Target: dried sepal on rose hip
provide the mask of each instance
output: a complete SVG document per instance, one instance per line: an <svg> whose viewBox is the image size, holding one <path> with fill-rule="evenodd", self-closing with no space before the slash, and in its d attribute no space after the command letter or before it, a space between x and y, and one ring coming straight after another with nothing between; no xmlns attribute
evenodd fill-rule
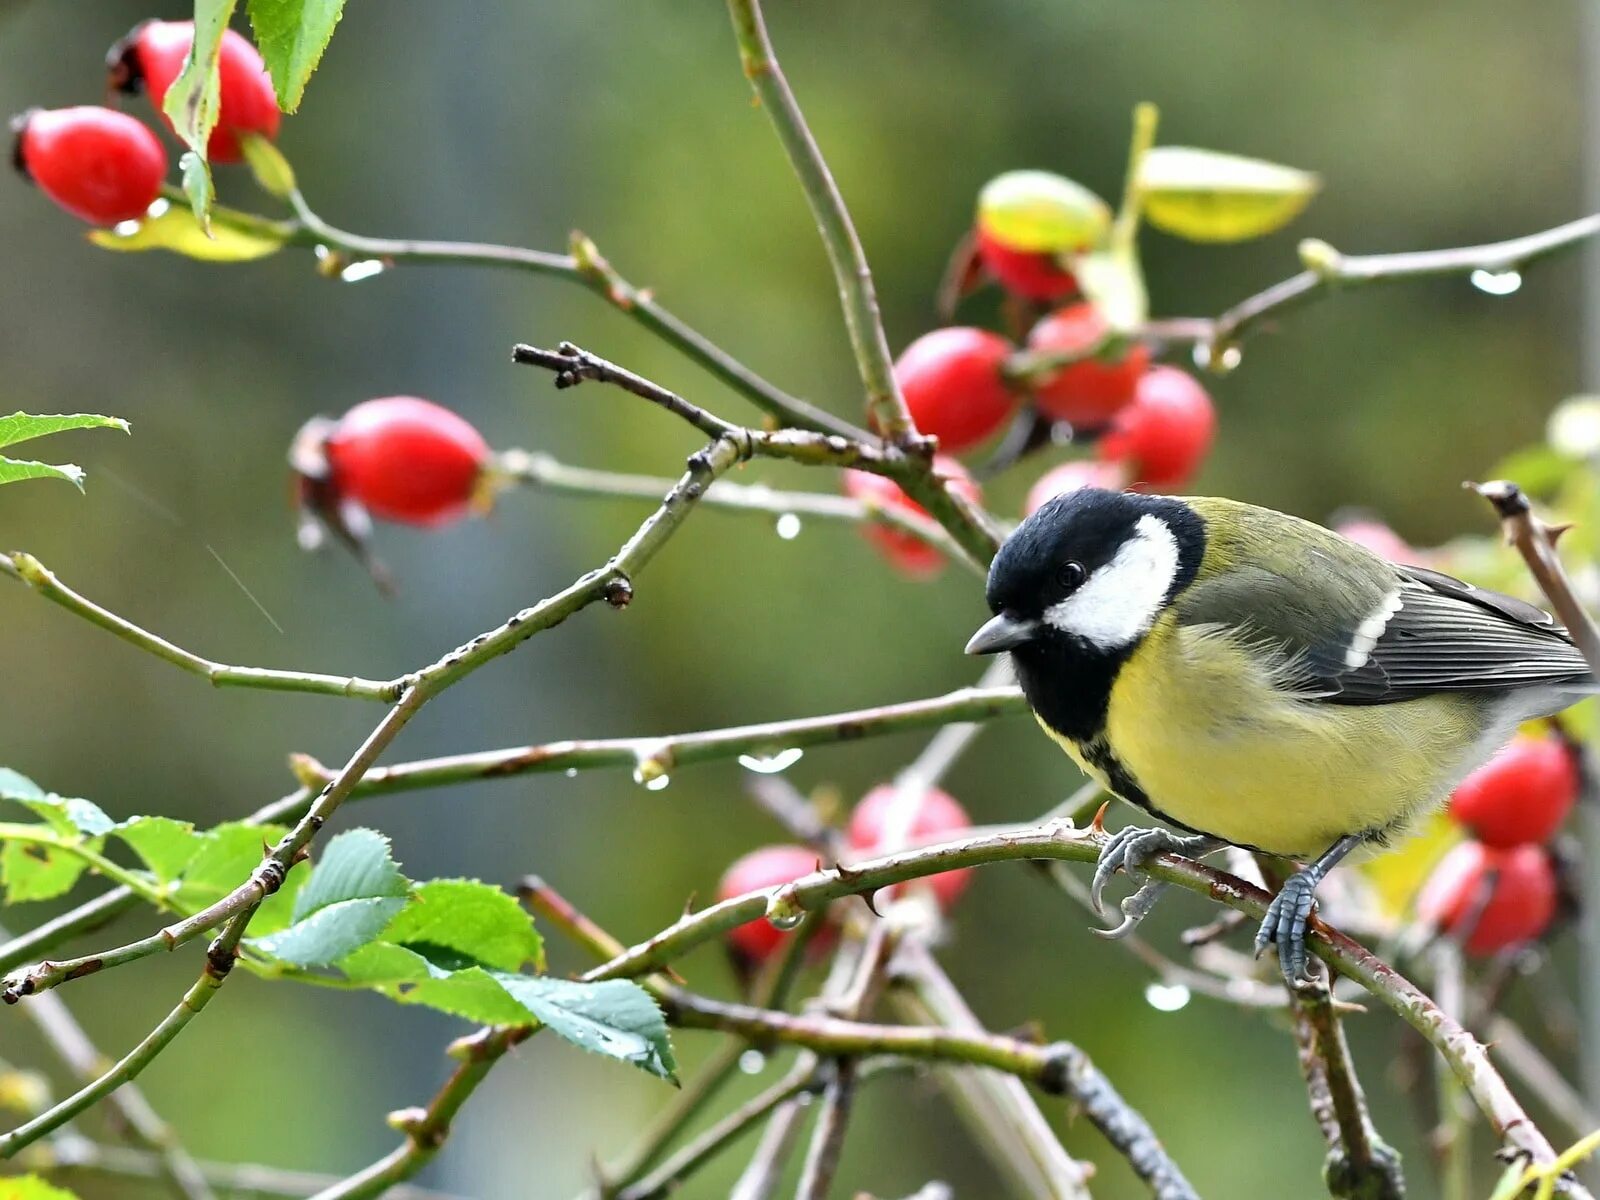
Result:
<svg viewBox="0 0 1600 1200"><path fill-rule="evenodd" d="M820 867L816 852L800 845L773 845L756 849L741 857L729 866L718 885L716 895L719 902L754 891L777 887L811 874ZM763 964L782 948L790 934L774 925L763 916L731 929L725 936L727 948L742 975ZM821 956L836 942L837 927L829 921L818 928L807 947L807 955Z"/></svg>
<svg viewBox="0 0 1600 1200"><path fill-rule="evenodd" d="M311 550L330 533L356 553L387 591L387 574L368 551L372 518L429 528L446 525L477 509L487 508L497 483L492 452L480 433L461 416L428 400L409 396L391 396L361 402L336 421L315 417L300 429L289 451L301 517L300 542Z"/></svg>
<svg viewBox="0 0 1600 1200"><path fill-rule="evenodd" d="M101 106L81 106L52 110L32 109L12 119L14 166L62 209L94 225L107 226L141 217L159 195L167 169L167 154L155 134L133 117Z"/></svg>
<svg viewBox="0 0 1600 1200"><path fill-rule="evenodd" d="M971 820L962 805L950 794L936 787L927 788L917 800L898 845L891 845L892 827L898 790L894 784L882 784L867 792L853 810L847 831L849 844L859 857L865 858L899 849L955 837L971 828ZM925 880L942 910L948 913L969 886L973 872L971 868L961 868L930 876Z"/></svg>
<svg viewBox="0 0 1600 1200"><path fill-rule="evenodd" d="M940 550L908 532L873 520L862 525L864 535L897 570L914 579L932 579L942 570L946 558ZM847 495L879 510L928 517L927 511L892 480L880 475L856 469L847 469L843 474L843 488ZM981 490L968 471L956 460L938 455L934 461L934 474L948 481L948 486L975 504L981 503Z"/></svg>
<svg viewBox="0 0 1600 1200"><path fill-rule="evenodd" d="M223 33L218 62L219 100L217 120L207 144L207 158L214 163L235 163L243 158L241 138L252 134L275 140L282 119L271 80L259 52L246 38L230 28ZM111 87L130 95L145 90L164 121L163 100L181 72L194 40L194 21L148 20L135 27L108 51L107 62Z"/></svg>
<svg viewBox="0 0 1600 1200"><path fill-rule="evenodd" d="M1009 422L1020 401L1003 376L1003 368L1014 347L1007 339L983 329L956 326L934 330L913 341L895 362L894 374L918 431L938 438L941 451L959 453L985 442Z"/></svg>

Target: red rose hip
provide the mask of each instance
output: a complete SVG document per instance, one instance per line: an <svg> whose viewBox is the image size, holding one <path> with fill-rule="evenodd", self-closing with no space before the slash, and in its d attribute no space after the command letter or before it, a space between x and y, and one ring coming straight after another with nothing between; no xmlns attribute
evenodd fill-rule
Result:
<svg viewBox="0 0 1600 1200"><path fill-rule="evenodd" d="M1492 847L1510 847L1525 843L1542 843L1555 833L1572 809L1579 791L1579 775L1573 753L1557 736L1519 736L1470 775L1455 789L1449 804L1449 814L1479 840Z"/></svg>
<svg viewBox="0 0 1600 1200"><path fill-rule="evenodd" d="M976 232L976 246L979 259L989 276L1008 292L1026 299L1043 303L1055 302L1071 296L1079 290L1076 277L1068 270L1061 266L1055 254L1021 250L1010 247L980 226Z"/></svg>
<svg viewBox="0 0 1600 1200"><path fill-rule="evenodd" d="M167 155L156 135L131 116L102 107L84 106L53 110L32 110L12 120L16 136L13 154L16 167L64 210L92 224L107 226L142 216L159 194L167 168Z"/></svg>
<svg viewBox="0 0 1600 1200"><path fill-rule="evenodd" d="M207 144L208 159L220 163L238 162L242 157L241 136L254 133L271 139L277 136L281 117L271 79L255 46L230 28L223 33L218 61L219 105L217 121ZM159 113L167 92L180 73L195 36L193 22L151 20L136 27L110 50L107 60L113 85L130 94L144 88Z"/></svg>
<svg viewBox="0 0 1600 1200"><path fill-rule="evenodd" d="M971 327L950 327L929 332L910 344L895 363L895 376L918 431L937 437L942 450L954 453L976 446L998 431L1011 417L1019 401L1002 377L1002 368L1013 346L997 334Z"/></svg>
<svg viewBox="0 0 1600 1200"><path fill-rule="evenodd" d="M1086 487L1115 491L1122 490L1126 483L1123 473L1117 464L1086 460L1074 460L1057 465L1041 476L1028 491L1024 504L1023 515L1029 516L1051 499Z"/></svg>
<svg viewBox="0 0 1600 1200"><path fill-rule="evenodd" d="M730 865L717 886L717 900L721 901L751 892L781 886L818 870L818 858L815 852L799 845L772 845L752 851ZM736 927L726 934L727 944L735 956L753 964L763 963L779 950L788 934L762 917ZM827 923L819 928L808 947L808 952L823 953L837 938L837 928Z"/></svg>
<svg viewBox="0 0 1600 1200"><path fill-rule="evenodd" d="M898 570L913 578L928 579L938 574L945 562L942 552L907 532L876 522L868 522L862 526L864 534ZM868 472L850 469L844 472L843 487L847 495L882 510L927 516L926 510L909 497L894 480ZM978 485L958 461L938 456L935 460L935 473L949 481L949 486L975 504L981 501L981 492Z"/></svg>
<svg viewBox="0 0 1600 1200"><path fill-rule="evenodd" d="M1153 366L1139 378L1132 401L1115 415L1111 427L1098 443L1101 460L1126 462L1137 485L1160 488L1185 486L1197 470L1213 442L1216 418L1210 397L1195 379L1176 367Z"/></svg>
<svg viewBox="0 0 1600 1200"><path fill-rule="evenodd" d="M889 818L898 791L893 784L882 784L869 791L855 807L847 831L848 843L864 858L903 847L885 845L886 837L893 834ZM929 787L919 800L914 814L903 831L905 845L915 845L954 836L971 828L970 818L959 802L941 789ZM933 875L926 880L942 910L948 913L970 884L972 871L969 867Z"/></svg>
<svg viewBox="0 0 1600 1200"><path fill-rule="evenodd" d="M356 500L377 518L423 526L436 526L457 519L469 509L491 454L488 446L474 427L458 415L427 400L405 395L368 400L350 409L329 431L324 448L334 491L339 497Z"/></svg>
<svg viewBox="0 0 1600 1200"><path fill-rule="evenodd" d="M1435 868L1417 901L1418 915L1451 936L1463 939L1468 953L1486 955L1537 939L1549 926L1558 908L1558 886L1554 866L1546 848L1532 844L1500 850L1472 840L1456 845Z"/></svg>
<svg viewBox="0 0 1600 1200"><path fill-rule="evenodd" d="M1150 362L1149 348L1134 344L1113 362L1094 355L1062 367L1033 387L1036 404L1048 416L1086 430L1100 428L1133 399L1137 384ZM1103 341L1111 330L1103 315L1092 303L1083 302L1060 309L1037 322L1028 336L1028 347L1035 352L1087 353Z"/></svg>

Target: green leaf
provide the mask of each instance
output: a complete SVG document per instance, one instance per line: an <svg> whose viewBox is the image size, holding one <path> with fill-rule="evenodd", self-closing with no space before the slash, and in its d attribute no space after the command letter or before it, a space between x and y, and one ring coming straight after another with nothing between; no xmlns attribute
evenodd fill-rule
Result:
<svg viewBox="0 0 1600 1200"><path fill-rule="evenodd" d="M212 222L208 234L192 210L169 204L156 214L126 225L91 231L87 236L96 246L119 252L166 250L200 261L221 262L239 262L259 259L275 253L284 246L284 236L271 224L248 228L218 219Z"/></svg>
<svg viewBox="0 0 1600 1200"><path fill-rule="evenodd" d="M215 827L204 834L199 847L186 866L176 898L177 906L187 912L198 911L230 893L244 881L262 860L267 848L278 841L286 831L282 826L229 822Z"/></svg>
<svg viewBox="0 0 1600 1200"><path fill-rule="evenodd" d="M35 438L71 430L93 428L116 428L126 433L130 430L128 423L120 418L91 414L33 415L21 412L16 412L0 418L0 447L6 447Z"/></svg>
<svg viewBox="0 0 1600 1200"><path fill-rule="evenodd" d="M202 227L208 227L212 192L209 168L206 161L207 144L220 110L218 64L222 38L234 10L236 0L194 0L194 37L182 71L169 87L161 107L180 140L190 148L180 161L184 190Z"/></svg>
<svg viewBox="0 0 1600 1200"><path fill-rule="evenodd" d="M286 157L272 141L261 134L245 134L240 140L242 152L256 182L268 194L281 199L287 199L295 189L296 183L294 172Z"/></svg>
<svg viewBox="0 0 1600 1200"><path fill-rule="evenodd" d="M611 980L594 983L499 973L494 974L506 991L556 1034L586 1050L622 1060L669 1081L676 1082L676 1067L664 1018L654 1000L643 988L629 980Z"/></svg>
<svg viewBox="0 0 1600 1200"><path fill-rule="evenodd" d="M9 768L0 768L0 799L11 800L20 802L47 798L48 793L32 780Z"/></svg>
<svg viewBox="0 0 1600 1200"><path fill-rule="evenodd" d="M187 151L180 157L179 166L182 189L190 204L191 210L203 235L208 236L212 234L211 210L214 199L214 187L208 162L202 155L194 151Z"/></svg>
<svg viewBox="0 0 1600 1200"><path fill-rule="evenodd" d="M254 949L303 967L327 965L345 957L379 936L404 906L412 886L390 856L388 839L370 829L356 829L340 834L331 841L294 902L291 922L286 928L253 940Z"/></svg>
<svg viewBox="0 0 1600 1200"><path fill-rule="evenodd" d="M350 980L366 985L401 1003L418 1004L481 1024L519 1025L528 1023L530 1013L511 996L495 977L480 967L468 966L459 970L437 964L418 951L385 942L373 942L336 964Z"/></svg>
<svg viewBox="0 0 1600 1200"><path fill-rule="evenodd" d="M1531 496L1548 499L1561 489L1574 474L1584 471L1584 463L1581 459L1565 456L1549 445L1538 444L1515 451L1495 465L1485 478L1514 480Z"/></svg>
<svg viewBox="0 0 1600 1200"><path fill-rule="evenodd" d="M1235 242L1260 237L1280 229L1301 213L1321 185L1315 174L1261 160L1188 147L1167 146L1150 149L1140 167L1139 184L1145 217L1156 227L1186 239L1203 242Z"/></svg>
<svg viewBox="0 0 1600 1200"><path fill-rule="evenodd" d="M81 468L72 464L49 464L27 460L17 460L0 456L0 485L35 479L50 478L58 479L71 483L83 492L85 475Z"/></svg>
<svg viewBox="0 0 1600 1200"><path fill-rule="evenodd" d="M128 431L128 423L120 419L89 414L51 415L39 416L19 412L0 418L0 448L52 433L81 428L110 427ZM0 456L0 485L32 479L51 478L64 480L83 490L84 471L72 464L50 464Z"/></svg>
<svg viewBox="0 0 1600 1200"><path fill-rule="evenodd" d="M85 799L46 793L30 780L12 771L0 771L0 798L20 804L42 819L53 832L64 837L99 837L110 831L115 823L94 803Z"/></svg>
<svg viewBox="0 0 1600 1200"><path fill-rule="evenodd" d="M0 1179L0 1200L77 1200L76 1194L68 1190L49 1183L33 1174L8 1179Z"/></svg>
<svg viewBox="0 0 1600 1200"><path fill-rule="evenodd" d="M247 0L247 10L257 43L273 80L280 109L293 113L299 106L308 80L316 68L342 14L345 0Z"/></svg>
<svg viewBox="0 0 1600 1200"><path fill-rule="evenodd" d="M32 842L8 841L0 849L0 885L4 888L7 904L52 899L71 890L87 866L80 857L64 849Z"/></svg>
<svg viewBox="0 0 1600 1200"><path fill-rule="evenodd" d="M382 933L383 941L400 946L422 943L452 950L484 966L515 972L530 960L542 968L542 944L530 917L514 898L498 888L472 879L436 879L417 885L413 898Z"/></svg>
<svg viewBox="0 0 1600 1200"><path fill-rule="evenodd" d="M1148 295L1136 247L1131 244L1081 256L1073 260L1073 268L1083 292L1100 310L1113 330L1124 332L1132 330L1144 323L1148 316Z"/></svg>
<svg viewBox="0 0 1600 1200"><path fill-rule="evenodd" d="M206 842L206 835L197 832L191 823L160 816L136 816L115 826L110 832L129 846L161 885L167 885L177 880Z"/></svg>

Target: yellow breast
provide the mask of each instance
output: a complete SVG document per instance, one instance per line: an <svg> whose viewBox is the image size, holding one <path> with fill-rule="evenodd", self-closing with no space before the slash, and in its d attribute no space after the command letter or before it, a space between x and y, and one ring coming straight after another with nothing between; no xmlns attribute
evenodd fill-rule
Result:
<svg viewBox="0 0 1600 1200"><path fill-rule="evenodd" d="M1384 705L1347 706L1292 699L1275 686L1271 662L1220 631L1180 627L1169 617L1158 624L1123 668L1112 691L1104 734L1111 751L1137 782L1158 813L1193 829L1284 857L1314 858L1344 834L1399 827L1443 798L1469 764L1485 730L1483 708L1465 697L1442 695Z"/></svg>

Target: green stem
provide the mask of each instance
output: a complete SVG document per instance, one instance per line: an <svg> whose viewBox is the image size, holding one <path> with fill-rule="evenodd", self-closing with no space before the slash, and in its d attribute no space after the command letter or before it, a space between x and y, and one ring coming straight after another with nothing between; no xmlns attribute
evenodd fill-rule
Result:
<svg viewBox="0 0 1600 1200"><path fill-rule="evenodd" d="M745 74L774 127L800 183L825 246L841 300L845 321L873 423L891 440L902 442L917 434L893 375L893 363L884 332L872 275L848 210L773 51L759 0L727 0Z"/></svg>
<svg viewBox="0 0 1600 1200"><path fill-rule="evenodd" d="M205 679L218 687L235 687L353 697L392 703L400 692L396 682L302 672L233 666L209 660L173 644L94 603L60 582L52 572L30 554L18 552L8 555L0 554L0 572L24 583L45 598L144 651Z"/></svg>

